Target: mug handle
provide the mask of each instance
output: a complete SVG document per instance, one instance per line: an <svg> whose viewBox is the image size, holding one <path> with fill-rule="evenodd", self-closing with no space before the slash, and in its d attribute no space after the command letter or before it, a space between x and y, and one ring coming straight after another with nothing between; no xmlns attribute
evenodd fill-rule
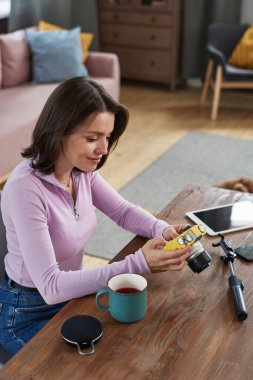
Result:
<svg viewBox="0 0 253 380"><path fill-rule="evenodd" d="M109 311L110 309L110 307L108 306L101 305L99 302L99 297L103 294L109 293L109 289L108 288L104 288L104 289L99 290L96 295L96 303L98 307L102 310L104 310Z"/></svg>

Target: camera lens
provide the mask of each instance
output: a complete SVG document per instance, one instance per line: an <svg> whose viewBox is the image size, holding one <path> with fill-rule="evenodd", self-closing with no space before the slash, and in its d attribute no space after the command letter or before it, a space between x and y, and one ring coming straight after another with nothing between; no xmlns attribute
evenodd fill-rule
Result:
<svg viewBox="0 0 253 380"><path fill-rule="evenodd" d="M188 266L190 267L193 272L200 273L210 265L212 261L212 259L208 252L204 250L203 245L199 242L195 242L192 246L189 257L185 260L188 262Z"/></svg>

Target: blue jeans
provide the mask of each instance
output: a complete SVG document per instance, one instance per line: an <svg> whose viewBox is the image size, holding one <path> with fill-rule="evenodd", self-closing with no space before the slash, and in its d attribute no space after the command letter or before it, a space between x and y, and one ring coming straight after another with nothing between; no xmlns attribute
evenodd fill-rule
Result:
<svg viewBox="0 0 253 380"><path fill-rule="evenodd" d="M42 329L47 322L67 303L65 302L53 305L47 305L38 291L29 291L12 287L8 284L8 280L0 281L0 343L7 352L12 355L16 354L38 331Z"/></svg>

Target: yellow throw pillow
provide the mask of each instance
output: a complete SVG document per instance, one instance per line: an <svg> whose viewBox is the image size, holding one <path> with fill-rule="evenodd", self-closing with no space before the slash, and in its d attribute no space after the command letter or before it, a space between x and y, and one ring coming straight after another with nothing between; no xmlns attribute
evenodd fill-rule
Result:
<svg viewBox="0 0 253 380"><path fill-rule="evenodd" d="M228 61L229 64L234 65L239 67L253 69L253 25L251 25L244 33L242 37L237 44L230 57Z"/></svg>
<svg viewBox="0 0 253 380"><path fill-rule="evenodd" d="M80 38L82 47L83 55L83 62L85 62L87 60L88 56L88 50L92 42L94 35L90 33L80 33ZM38 29L41 31L49 31L66 30L63 28L58 26L41 20L42 21L39 21Z"/></svg>

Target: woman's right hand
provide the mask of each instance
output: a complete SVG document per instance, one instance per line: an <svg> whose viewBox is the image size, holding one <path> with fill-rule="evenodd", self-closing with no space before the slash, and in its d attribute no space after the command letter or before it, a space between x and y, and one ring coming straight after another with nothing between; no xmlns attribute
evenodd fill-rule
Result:
<svg viewBox="0 0 253 380"><path fill-rule="evenodd" d="M163 246L166 244L166 240L162 237L158 237L148 241L142 248L142 251L149 266L152 273L161 272L170 270L171 271L178 271L182 269L184 265L186 259L189 255L190 248L188 245L184 248L174 251L169 251L163 250Z"/></svg>

